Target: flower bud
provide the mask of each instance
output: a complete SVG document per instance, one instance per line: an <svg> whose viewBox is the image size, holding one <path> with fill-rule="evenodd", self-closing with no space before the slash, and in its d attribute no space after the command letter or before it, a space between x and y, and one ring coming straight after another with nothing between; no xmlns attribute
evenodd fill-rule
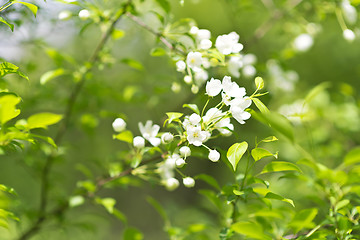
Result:
<svg viewBox="0 0 360 240"><path fill-rule="evenodd" d="M180 168L184 166L186 162L185 161L183 158L178 158L175 163L176 167Z"/></svg>
<svg viewBox="0 0 360 240"><path fill-rule="evenodd" d="M201 118L198 114L194 113L191 115L190 114L189 120L192 125L197 125L199 122L200 124Z"/></svg>
<svg viewBox="0 0 360 240"><path fill-rule="evenodd" d="M172 191L176 189L179 185L179 181L175 178L168 178L167 180L166 178L165 185L166 189L170 191Z"/></svg>
<svg viewBox="0 0 360 240"><path fill-rule="evenodd" d="M193 94L197 94L199 91L199 87L195 85L192 85L191 90Z"/></svg>
<svg viewBox="0 0 360 240"><path fill-rule="evenodd" d="M133 142L133 146L136 148L143 148L145 145L145 140L144 138L140 136L136 136L135 138L134 136Z"/></svg>
<svg viewBox="0 0 360 240"><path fill-rule="evenodd" d="M112 124L112 128L113 126L114 131L119 132L123 131L126 127L126 122L121 118L117 118L117 120L116 118Z"/></svg>
<svg viewBox="0 0 360 240"><path fill-rule="evenodd" d="M161 140L163 144L167 144L173 141L173 137L174 138L172 134L168 132L164 133L161 137Z"/></svg>
<svg viewBox="0 0 360 240"><path fill-rule="evenodd" d="M191 150L188 146L184 146L179 149L180 153L181 156L183 157L187 157L191 155Z"/></svg>
<svg viewBox="0 0 360 240"><path fill-rule="evenodd" d="M183 72L186 68L186 63L182 60L180 60L176 62L176 67L178 72Z"/></svg>
<svg viewBox="0 0 360 240"><path fill-rule="evenodd" d="M220 158L220 153L216 150L210 150L208 157L210 161L211 160L213 162L217 162Z"/></svg>
<svg viewBox="0 0 360 240"><path fill-rule="evenodd" d="M345 29L343 32L343 35L344 39L350 42L354 41L356 37L354 32L353 31L349 29Z"/></svg>
<svg viewBox="0 0 360 240"><path fill-rule="evenodd" d="M86 9L84 9L80 11L78 15L81 20L87 20L90 16L90 12Z"/></svg>
<svg viewBox="0 0 360 240"><path fill-rule="evenodd" d="M190 75L186 75L184 78L184 82L187 84L191 84L192 82L192 77Z"/></svg>
<svg viewBox="0 0 360 240"><path fill-rule="evenodd" d="M193 178L189 177L185 177L184 179L183 177L183 183L185 187L190 188L194 187L195 183L195 180Z"/></svg>
<svg viewBox="0 0 360 240"><path fill-rule="evenodd" d="M69 11L65 10L66 11L61 11L58 16L58 19L61 20L65 21L70 19L72 15L73 14Z"/></svg>

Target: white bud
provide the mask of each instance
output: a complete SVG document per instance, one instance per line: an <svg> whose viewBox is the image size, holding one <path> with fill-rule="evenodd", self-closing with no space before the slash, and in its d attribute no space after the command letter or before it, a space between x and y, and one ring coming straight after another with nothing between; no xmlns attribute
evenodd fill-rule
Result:
<svg viewBox="0 0 360 240"><path fill-rule="evenodd" d="M198 40L210 39L211 37L211 32L209 30L205 29L199 29L197 32L197 36Z"/></svg>
<svg viewBox="0 0 360 240"><path fill-rule="evenodd" d="M352 30L348 29L347 29L343 31L343 35L344 39L350 42L354 41L356 37L354 32Z"/></svg>
<svg viewBox="0 0 360 240"><path fill-rule="evenodd" d="M61 11L58 16L58 19L61 20L65 21L70 19L72 15L73 14L69 11L65 10L66 11Z"/></svg>
<svg viewBox="0 0 360 240"><path fill-rule="evenodd" d="M113 126L114 131L119 132L123 131L126 127L126 122L121 118L117 118L117 120L116 118L112 124L112 128Z"/></svg>
<svg viewBox="0 0 360 240"><path fill-rule="evenodd" d="M171 86L171 90L175 93L179 93L181 90L181 85L177 82L173 82Z"/></svg>
<svg viewBox="0 0 360 240"><path fill-rule="evenodd" d="M173 137L174 138L172 134L168 132L164 133L161 137L161 140L163 144L167 144L173 141Z"/></svg>
<svg viewBox="0 0 360 240"><path fill-rule="evenodd" d="M183 157L187 157L191 155L191 150L188 146L184 146L180 148L179 151L181 156Z"/></svg>
<svg viewBox="0 0 360 240"><path fill-rule="evenodd" d="M199 30L199 28L195 26L192 26L190 30L190 34L197 34Z"/></svg>
<svg viewBox="0 0 360 240"><path fill-rule="evenodd" d="M220 158L220 153L216 150L210 150L209 153L208 157L210 161L211 160L213 162L217 162Z"/></svg>
<svg viewBox="0 0 360 240"><path fill-rule="evenodd" d="M176 67L178 72L183 72L186 68L186 63L182 60L180 60L176 62Z"/></svg>
<svg viewBox="0 0 360 240"><path fill-rule="evenodd" d="M133 146L136 148L143 148L145 145L145 140L144 138L140 136L136 136L135 138L134 136L133 142Z"/></svg>
<svg viewBox="0 0 360 240"><path fill-rule="evenodd" d="M300 34L300 35L296 37L293 43L296 50L303 52L304 52L310 49L313 44L313 37L311 35L307 34Z"/></svg>
<svg viewBox="0 0 360 240"><path fill-rule="evenodd" d="M90 12L86 9L84 9L80 11L78 15L81 20L87 20L90 16Z"/></svg>
<svg viewBox="0 0 360 240"><path fill-rule="evenodd" d="M180 168L184 166L186 163L184 159L183 158L179 158L177 159L176 159L175 163L176 167Z"/></svg>
<svg viewBox="0 0 360 240"><path fill-rule="evenodd" d="M192 77L188 75L187 74L184 78L184 82L187 84L191 84L192 82Z"/></svg>
<svg viewBox="0 0 360 240"><path fill-rule="evenodd" d="M184 179L183 177L183 183L185 187L190 188L194 187L195 183L195 180L193 178L189 177L185 177Z"/></svg>
<svg viewBox="0 0 360 240"><path fill-rule="evenodd" d="M199 87L195 85L192 85L191 90L193 94L197 94L199 90Z"/></svg>
<svg viewBox="0 0 360 240"><path fill-rule="evenodd" d="M168 178L167 180L166 178L165 185L166 189L170 191L172 191L176 189L179 185L179 181L175 178Z"/></svg>
<svg viewBox="0 0 360 240"><path fill-rule="evenodd" d="M207 39L202 39L200 42L200 48L202 49L206 49L204 50L211 48L212 44L211 40Z"/></svg>

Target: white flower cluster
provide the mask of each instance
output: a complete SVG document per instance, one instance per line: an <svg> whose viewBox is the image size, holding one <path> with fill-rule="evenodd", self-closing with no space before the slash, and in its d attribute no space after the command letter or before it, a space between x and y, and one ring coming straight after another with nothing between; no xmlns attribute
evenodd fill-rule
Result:
<svg viewBox="0 0 360 240"><path fill-rule="evenodd" d="M271 79L271 83L272 91L275 91L274 92L279 90L287 92L291 92L295 90L295 85L297 82L299 78L298 73L292 70L283 70L277 61L273 59L270 60L268 60L266 66L267 66L267 70L269 74L269 78Z"/></svg>
<svg viewBox="0 0 360 240"><path fill-rule="evenodd" d="M351 25L355 25L357 21L358 16L356 8L350 4L349 0L343 0L341 3L341 7L345 21L349 24ZM353 42L356 38L356 36L355 32L358 33L358 31L354 31L348 28L344 29L343 30L343 38L349 42Z"/></svg>
<svg viewBox="0 0 360 240"><path fill-rule="evenodd" d="M240 53L244 47L239 41L239 35L234 32L218 36L215 41L215 45L211 40L211 32L206 29L200 29L194 25L189 32L195 39L195 48L187 54L186 58L176 62L176 70L187 74L184 78L185 83L193 85L192 90L196 94L199 87L209 79L207 69L219 65L227 65L230 74L235 77L240 77L240 69L242 69L242 74L246 77L253 77L256 73L256 68L253 66L256 62L256 57L252 54L248 54L244 55ZM221 61L215 57L223 54L225 62L218 62Z"/></svg>
<svg viewBox="0 0 360 240"><path fill-rule="evenodd" d="M67 21L68 20L73 16L74 16L72 12L68 10L63 10L65 11L61 11L58 15L58 19L63 21ZM79 11L78 16L81 20L86 20L90 18L91 17L91 13L90 11L86 9L83 9Z"/></svg>

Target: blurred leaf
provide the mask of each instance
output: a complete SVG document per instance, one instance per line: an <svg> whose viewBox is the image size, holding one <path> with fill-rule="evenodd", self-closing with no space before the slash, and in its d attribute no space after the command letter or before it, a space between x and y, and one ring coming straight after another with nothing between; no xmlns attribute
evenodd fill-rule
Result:
<svg viewBox="0 0 360 240"><path fill-rule="evenodd" d="M121 30L116 29L112 29L114 30L111 32L111 37L115 40L117 40L125 36L125 32Z"/></svg>
<svg viewBox="0 0 360 240"><path fill-rule="evenodd" d="M185 108L186 107L192 110L199 115L200 115L200 112L198 106L195 104L182 104L184 105L181 107Z"/></svg>
<svg viewBox="0 0 360 240"><path fill-rule="evenodd" d="M339 201L335 206L335 211L337 211L342 208L348 205L350 202L348 199L346 199Z"/></svg>
<svg viewBox="0 0 360 240"><path fill-rule="evenodd" d="M254 148L253 150L252 148L251 154L255 161L257 161L263 158L270 156L275 156L272 153L265 149L261 148Z"/></svg>
<svg viewBox="0 0 360 240"><path fill-rule="evenodd" d="M47 126L55 124L61 120L62 119L62 115L58 114L43 112L45 113L41 113L35 114L31 116L27 119L28 125L26 126L30 129L39 128L47 128Z"/></svg>
<svg viewBox="0 0 360 240"><path fill-rule="evenodd" d="M117 139L121 141L127 142L131 144L132 144L133 140L133 135L131 131L127 130L125 131L120 133L116 135L113 135L113 139Z"/></svg>
<svg viewBox="0 0 360 240"><path fill-rule="evenodd" d="M252 222L248 222L242 221L244 222L237 222L231 225L231 229L235 232L246 236L247 237L256 239L267 240L269 239L270 240L271 238L267 236L263 233L263 229L261 225L257 223Z"/></svg>
<svg viewBox="0 0 360 240"><path fill-rule="evenodd" d="M132 68L140 71L144 69L143 65L140 62L130 58L125 58L121 60L121 62L127 65Z"/></svg>
<svg viewBox="0 0 360 240"><path fill-rule="evenodd" d="M14 29L14 25L6 21L4 18L0 17L0 22L1 22L7 25L11 30L12 32Z"/></svg>
<svg viewBox="0 0 360 240"><path fill-rule="evenodd" d="M166 54L166 52L163 48L157 47L159 48L153 48L150 53L150 55L155 57L162 56Z"/></svg>
<svg viewBox="0 0 360 240"><path fill-rule="evenodd" d="M37 12L38 8L36 5L29 3L16 0L14 0L13 3L19 3L25 6L29 9L31 10L35 17L36 17Z"/></svg>
<svg viewBox="0 0 360 240"><path fill-rule="evenodd" d="M312 228L316 225L312 222L316 216L318 212L319 211L315 208L310 208L312 209L305 209L298 212L296 214L292 220L289 224L289 227L293 229L294 229L294 233L297 233L302 230Z"/></svg>
<svg viewBox="0 0 360 240"><path fill-rule="evenodd" d="M43 85L47 83L49 81L55 78L65 74L66 72L63 68L59 68L59 69L49 71L43 74L40 78L40 84Z"/></svg>
<svg viewBox="0 0 360 240"><path fill-rule="evenodd" d="M269 110L263 102L262 104L262 101L257 98L251 98L251 99L259 110L260 110L261 113L267 113L271 112Z"/></svg>
<svg viewBox="0 0 360 240"><path fill-rule="evenodd" d="M146 199L148 203L152 205L156 211L157 211L164 221L165 223L169 221L167 215L165 211L159 202L157 201L153 198L149 196Z"/></svg>
<svg viewBox="0 0 360 240"><path fill-rule="evenodd" d="M156 0L156 1L162 8L166 13L169 13L170 9L170 4L168 0Z"/></svg>
<svg viewBox="0 0 360 240"><path fill-rule="evenodd" d="M347 166L355 164L360 163L360 147L356 147L354 148L347 153L344 159L344 164Z"/></svg>
<svg viewBox="0 0 360 240"><path fill-rule="evenodd" d="M118 209L114 208L113 211L113 215L123 222L123 223L127 225L127 219L125 215L120 211Z"/></svg>
<svg viewBox="0 0 360 240"><path fill-rule="evenodd" d="M176 120L180 120L179 119L183 114L184 113L172 112L167 112L166 114L168 117L169 118L165 120L164 124L164 126L167 121L168 123L169 124L174 121Z"/></svg>
<svg viewBox="0 0 360 240"><path fill-rule="evenodd" d="M211 190L206 189L202 189L198 191L200 194L204 196L211 202L220 210L222 207L221 208L222 204L222 202L221 201L215 192Z"/></svg>
<svg viewBox="0 0 360 240"><path fill-rule="evenodd" d="M269 136L271 137L268 137L260 141L259 143L262 142L271 142L279 140L274 136Z"/></svg>
<svg viewBox="0 0 360 240"><path fill-rule="evenodd" d="M9 121L10 120L16 117L20 114L20 110L15 108L15 107L21 100L21 98L13 95L5 95L1 97L0 98L0 122L2 125Z"/></svg>
<svg viewBox="0 0 360 240"><path fill-rule="evenodd" d="M301 173L302 172L298 166L294 164L289 162L279 161L274 161L269 163L264 167L264 168L260 174L271 172L291 171L296 171Z"/></svg>
<svg viewBox="0 0 360 240"><path fill-rule="evenodd" d="M16 221L20 221L20 220L14 213L7 211L3 209L0 209L0 218L6 219L10 218Z"/></svg>
<svg viewBox="0 0 360 240"><path fill-rule="evenodd" d="M71 196L69 199L69 205L72 209L72 207L76 207L82 205L85 201L84 197L80 195L75 195L77 196Z"/></svg>
<svg viewBox="0 0 360 240"><path fill-rule="evenodd" d="M245 142L237 143L234 144L228 149L227 154L227 158L228 160L231 164L235 173L236 169L236 168L239 162L243 155L246 151L248 147L248 146L247 142L243 141Z"/></svg>
<svg viewBox="0 0 360 240"><path fill-rule="evenodd" d="M105 207L106 210L111 214L113 214L114 210L114 207L116 203L116 200L112 198L106 198L100 199L102 198L96 198L96 202L104 207Z"/></svg>
<svg viewBox="0 0 360 240"><path fill-rule="evenodd" d="M143 239L143 235L140 231L135 228L131 227L127 227L124 232L123 236L123 240L141 240Z"/></svg>
<svg viewBox="0 0 360 240"><path fill-rule="evenodd" d="M320 84L315 87L309 92L305 98L304 102L307 103L311 102L316 96L327 88L329 88L331 84L328 82L324 82Z"/></svg>
<svg viewBox="0 0 360 240"><path fill-rule="evenodd" d="M268 192L264 197L268 199L273 199L278 200L289 203L291 205L294 207L295 207L293 200L285 198L279 195L272 192Z"/></svg>
<svg viewBox="0 0 360 240"><path fill-rule="evenodd" d="M260 77L256 77L255 80L255 84L257 88L257 90L261 90L264 86L264 82L262 78Z"/></svg>
<svg viewBox="0 0 360 240"><path fill-rule="evenodd" d="M221 190L221 189L216 179L213 177L209 175L205 174L200 174L196 176L195 179L199 179L204 181L215 188L219 190Z"/></svg>
<svg viewBox="0 0 360 240"><path fill-rule="evenodd" d="M33 134L30 134L29 136L42 139L43 140L54 147L55 148L57 148L57 146L53 139L50 137Z"/></svg>
<svg viewBox="0 0 360 240"><path fill-rule="evenodd" d="M14 189L12 188L10 188L4 185L0 184L0 190L11 194L13 195L17 195Z"/></svg>

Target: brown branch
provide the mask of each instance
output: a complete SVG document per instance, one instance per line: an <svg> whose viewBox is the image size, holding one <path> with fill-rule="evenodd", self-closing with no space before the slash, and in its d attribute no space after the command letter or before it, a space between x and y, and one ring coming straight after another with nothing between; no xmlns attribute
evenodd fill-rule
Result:
<svg viewBox="0 0 360 240"><path fill-rule="evenodd" d="M90 72L93 68L99 57L99 55L109 38L116 24L124 14L131 2L131 0L129 0L120 11L117 12L106 32L102 36L92 55L91 56L88 61L86 71L82 74L81 78L74 88L70 95L66 108L63 120L58 130L54 140L57 145L61 144L64 135L68 129L73 112L73 109L77 99L86 81L86 74ZM45 220L47 220L51 213L46 213L48 203L49 181L49 174L51 170L53 164L56 157L56 153L50 155L46 160L41 176L40 202L39 215L37 220L32 227L31 227L24 233L20 236L19 240L24 240L28 239L33 235L37 233L40 229ZM61 207L56 213L62 213L67 207Z"/></svg>
<svg viewBox="0 0 360 240"><path fill-rule="evenodd" d="M168 41L162 33L156 31L149 26L139 18L136 16L128 12L126 14L131 20L157 37L158 37L161 42L168 48L173 51L175 51L183 55L186 55L186 53L182 50L176 47Z"/></svg>

